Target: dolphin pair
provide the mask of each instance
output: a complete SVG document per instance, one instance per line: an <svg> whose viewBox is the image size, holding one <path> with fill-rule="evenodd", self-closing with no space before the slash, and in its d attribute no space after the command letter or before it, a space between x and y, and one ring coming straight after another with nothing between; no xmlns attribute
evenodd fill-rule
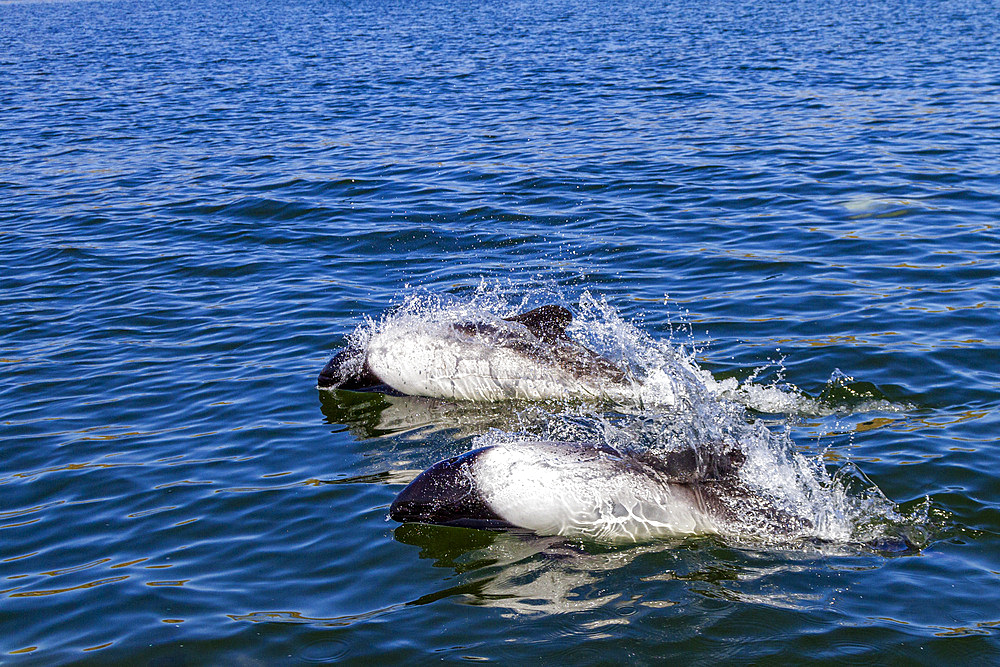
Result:
<svg viewBox="0 0 1000 667"><path fill-rule="evenodd" d="M690 450L657 455L591 443L521 441L485 447L435 464L411 482L391 505L390 517L401 522L417 522L490 529L518 527L541 534L586 536L598 540L635 541L657 537L712 533L733 534L756 530L789 534L807 529L809 520L789 515L750 491L738 476L744 457L740 451ZM510 318L476 322L399 318L387 321L371 335L364 350L349 349L333 357L319 375L318 388L480 401L570 399L645 402L645 386L632 383L624 369L569 338L565 331L573 318L562 306L547 305ZM650 387L661 405L675 402L670 382Z"/></svg>
<svg viewBox="0 0 1000 667"><path fill-rule="evenodd" d="M338 389L475 401L568 399L634 401L637 391L624 369L572 340L565 332L573 317L565 307L546 305L513 317L486 322L443 322L412 318L388 321L372 335L363 351L347 350L333 357L318 376L319 389ZM672 402L672 394L660 392L666 403Z"/></svg>

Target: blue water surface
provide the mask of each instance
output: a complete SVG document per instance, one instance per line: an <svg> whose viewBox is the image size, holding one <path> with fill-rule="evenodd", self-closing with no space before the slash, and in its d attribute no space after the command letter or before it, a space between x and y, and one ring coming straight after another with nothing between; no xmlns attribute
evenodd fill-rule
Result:
<svg viewBox="0 0 1000 667"><path fill-rule="evenodd" d="M0 661L15 664L254 664L332 662L663 662L994 663L1000 661L1000 325L1000 9L995 2L907 0L813 3L662 0L514 2L276 0L107 2L0 2L0 567ZM753 547L711 537L616 546L389 522L386 509L412 471L468 449L487 426L443 411L393 427L381 397L339 397L316 390L316 375L347 333L419 293L471 298L486 290L510 300L577 302L591 294L654 338L698 347L698 364L715 374L827 397L834 410L820 414L746 412L836 469L849 464L896 504L920 535L916 549ZM516 408L483 407L496 427Z"/></svg>

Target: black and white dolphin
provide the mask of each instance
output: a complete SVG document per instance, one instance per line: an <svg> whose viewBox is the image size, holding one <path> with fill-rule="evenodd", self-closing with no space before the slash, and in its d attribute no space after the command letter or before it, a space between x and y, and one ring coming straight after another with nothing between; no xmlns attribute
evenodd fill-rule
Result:
<svg viewBox="0 0 1000 667"><path fill-rule="evenodd" d="M389 517L400 522L414 522L487 529L521 528L545 535L581 536L604 541L641 541L659 537L715 534L798 535L812 527L810 519L792 515L748 489L737 474L745 459L740 451L701 454L692 449L660 455L624 450L594 443L519 441L485 447L437 463L414 479L391 504Z"/></svg>
<svg viewBox="0 0 1000 667"><path fill-rule="evenodd" d="M460 400L491 401L510 399L606 399L616 401L636 400L638 389L621 367L569 338L565 330L572 320L571 312L561 306L546 305L513 317L486 322L452 322L410 317L387 321L374 332L363 351L347 350L333 357L319 375L318 388L369 391ZM657 387L658 404L673 403L670 384Z"/></svg>

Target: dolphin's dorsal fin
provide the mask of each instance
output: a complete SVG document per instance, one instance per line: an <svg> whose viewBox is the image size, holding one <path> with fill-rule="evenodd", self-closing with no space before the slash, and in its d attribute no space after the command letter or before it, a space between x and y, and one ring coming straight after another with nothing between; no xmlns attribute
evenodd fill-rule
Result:
<svg viewBox="0 0 1000 667"><path fill-rule="evenodd" d="M547 341L566 336L565 331L572 321L572 313L567 309L558 305L546 305L506 319L508 321L520 323L529 329L536 337Z"/></svg>
<svg viewBox="0 0 1000 667"><path fill-rule="evenodd" d="M707 449L698 451L691 447L679 450L656 454L646 453L637 457L655 470L669 482L673 483L688 484L733 480L737 477L739 468L744 464L746 458L743 452L735 448L722 452Z"/></svg>

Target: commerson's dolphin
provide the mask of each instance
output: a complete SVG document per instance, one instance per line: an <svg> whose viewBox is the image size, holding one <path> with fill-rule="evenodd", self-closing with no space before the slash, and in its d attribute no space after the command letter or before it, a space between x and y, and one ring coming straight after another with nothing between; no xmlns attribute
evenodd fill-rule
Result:
<svg viewBox="0 0 1000 667"><path fill-rule="evenodd" d="M636 390L622 368L569 338L565 330L572 320L571 312L561 306L547 305L510 318L488 322L441 322L408 318L384 324L371 338L363 351L344 351L333 357L318 376L319 389L339 389L476 401L515 399L543 400L568 398L626 400L635 397Z"/></svg>
<svg viewBox="0 0 1000 667"><path fill-rule="evenodd" d="M391 504L389 517L400 522L415 522L486 529L521 528L547 535L582 536L605 541L639 541L659 537L705 534L747 534L792 535L808 530L813 524L808 519L790 514L750 491L740 480L738 472L745 459L741 451L699 453L692 449L658 455L591 443L536 441L519 441L485 447L437 463L414 479Z"/></svg>

